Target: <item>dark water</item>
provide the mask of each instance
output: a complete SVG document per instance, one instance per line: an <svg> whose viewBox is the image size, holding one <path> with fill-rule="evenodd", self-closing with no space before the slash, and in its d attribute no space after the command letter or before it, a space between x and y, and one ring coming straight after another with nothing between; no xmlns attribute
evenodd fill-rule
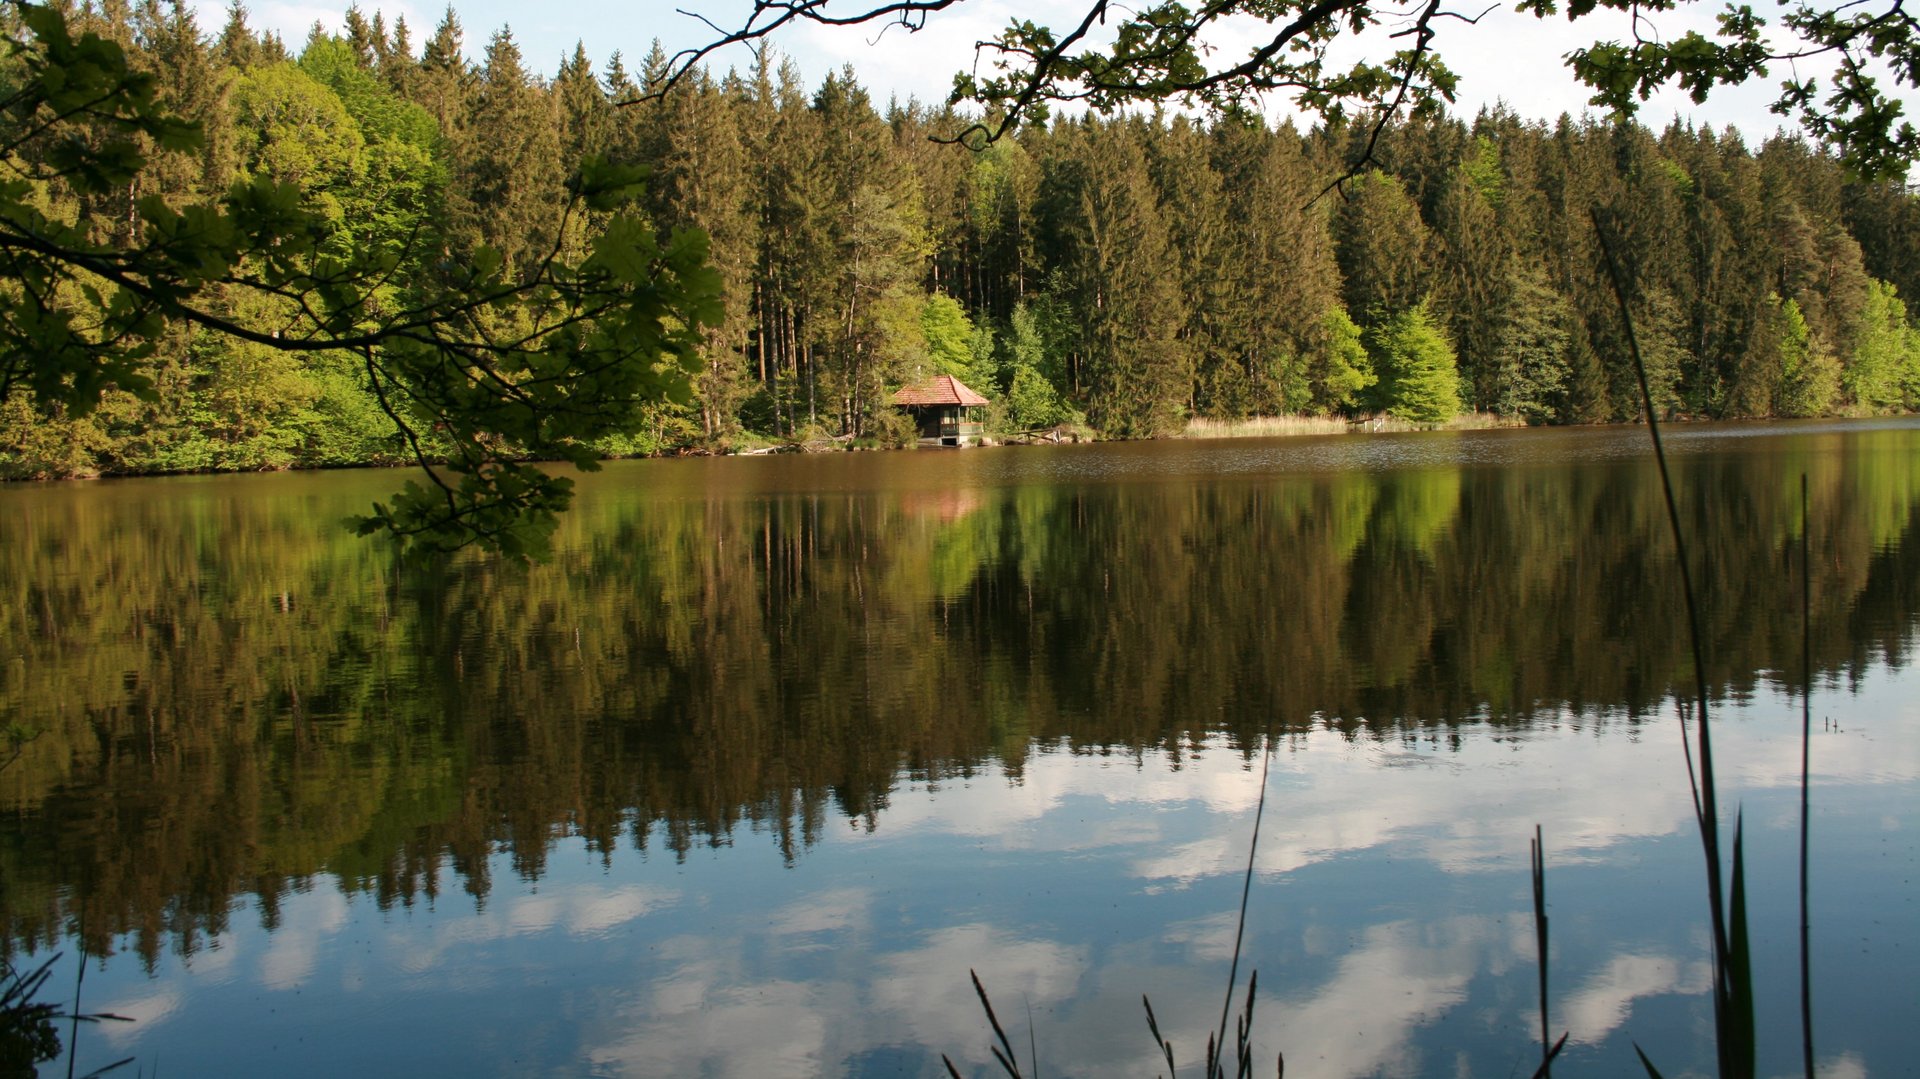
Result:
<svg viewBox="0 0 1920 1079"><path fill-rule="evenodd" d="M1188 1068L1219 1018L1264 747L1274 747L1242 968L1261 972L1256 1045L1304 1076L1528 1074L1538 1048L1527 842L1539 822L1547 840L1553 1025L1570 1033L1561 1075L1627 1075L1637 1041L1671 1074L1711 1068L1704 881L1670 692L1690 679L1678 575L1643 430L1626 429L1122 445L621 464L585 480L552 565L523 570L472 559L435 571L408 570L337 523L401 481L393 472L182 479L0 489L0 713L19 754L0 774L0 914L16 965L61 950L64 995L82 943L91 960L82 1004L137 1020L81 1032L80 1068L127 1056L169 1074L935 1075L940 1052L985 1075L989 1032L966 974L978 970L1024 1054L1030 1021L1043 1074L1153 1074L1143 991ZM1747 815L1766 1074L1797 1069L1795 858L1801 634L1796 553L1804 530L1813 548L1816 1018L1823 1075L1906 1074L1913 1058L1920 707L1920 423L1680 428L1671 435L1719 711L1724 811Z"/></svg>

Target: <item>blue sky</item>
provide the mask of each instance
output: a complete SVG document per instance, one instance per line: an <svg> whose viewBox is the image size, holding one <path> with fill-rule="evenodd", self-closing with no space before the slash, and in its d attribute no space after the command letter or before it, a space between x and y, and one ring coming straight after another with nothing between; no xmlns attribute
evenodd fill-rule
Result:
<svg viewBox="0 0 1920 1079"><path fill-rule="evenodd" d="M775 40L776 47L795 58L810 84L842 64L851 64L876 100L917 97L924 101L944 100L954 72L973 64L973 42L991 35L1015 16L1060 26L1084 13L1083 0L971 0L931 17L926 30L910 34L900 29L804 27ZM527 4L518 0L463 0L455 4L470 54L477 58L494 31L509 25L531 67L549 76L580 41L599 66L618 50L634 65L658 37L669 51L702 43L714 35L699 21L675 9L695 10L721 25L733 25L747 8L741 0L578 0L568 3ZM1562 55L1595 39L1625 37L1627 23L1604 12L1575 25L1517 14L1501 4L1474 25L1442 20L1436 47L1462 79L1457 112L1468 117L1484 105L1502 101L1522 116L1550 120L1563 112L1581 113L1587 94L1564 69ZM1703 108L1677 94L1659 95L1642 109L1642 120L1657 130L1678 114L1695 123L1738 126L1752 144L1782 126L1765 108L1784 69L1762 84L1717 92ZM316 20L336 29L347 6L344 0L252 0L247 5L255 29L278 29L296 48ZM445 8L432 0L362 0L363 11L405 16L418 44L433 30ZM1693 28L1709 32L1716 7L1698 2L1665 14L1659 31L1672 37ZM1259 27L1233 27L1218 39L1222 58L1242 52ZM225 0L195 0L204 27L213 32L224 21ZM720 59L717 66L746 66L751 57L742 49ZM1276 115L1289 111L1286 101L1276 99L1269 108ZM1909 98L1908 113L1920 115L1920 100Z"/></svg>

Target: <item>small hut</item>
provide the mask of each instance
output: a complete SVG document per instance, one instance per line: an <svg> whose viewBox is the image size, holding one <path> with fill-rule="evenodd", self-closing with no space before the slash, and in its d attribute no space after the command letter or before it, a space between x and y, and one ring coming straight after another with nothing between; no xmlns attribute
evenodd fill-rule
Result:
<svg viewBox="0 0 1920 1079"><path fill-rule="evenodd" d="M959 447L979 444L984 433L984 426L975 410L988 405L988 400L950 375L939 375L925 381L902 388L893 395L893 403L914 417L923 443Z"/></svg>

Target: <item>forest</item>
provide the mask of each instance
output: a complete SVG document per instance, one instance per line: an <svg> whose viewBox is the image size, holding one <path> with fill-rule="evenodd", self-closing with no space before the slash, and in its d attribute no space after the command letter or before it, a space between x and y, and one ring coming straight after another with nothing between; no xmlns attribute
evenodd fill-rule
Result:
<svg viewBox="0 0 1920 1079"><path fill-rule="evenodd" d="M610 215L570 206L568 178L589 157L650 167L644 208L662 235L701 230L724 288L725 314L705 327L691 400L656 402L643 431L594 444L606 457L714 451L814 439L900 445L912 429L887 403L892 389L932 373L953 373L994 400L989 426L1002 434L1072 423L1113 439L1177 435L1193 418L1385 414L1433 425L1470 411L1525 424L1630 421L1641 411L1616 300L1604 272L1595 221L1614 236L1657 409L1670 416L1720 418L1887 413L1920 407L1920 343L1902 300L1920 290L1920 200L1902 183L1852 181L1836 157L1782 135L1751 149L1737 132L1564 116L1549 125L1503 111L1371 126L1298 128L1230 110L1203 121L1160 110L1061 117L976 148L947 141L974 117L915 102L877 104L849 68L813 83L770 51L752 71L693 71L667 86L668 60L658 46L631 69L618 53L598 71L580 46L546 78L502 27L473 64L451 7L421 46L405 21L351 9L338 36L317 27L299 48L251 29L238 1L217 33L198 25L189 6L107 0L66 9L74 28L114 40L156 81L163 106L203 126L195 152L159 156L114 198L44 184L34 193L51 217L84 223L96 242L134 241L144 200L202 201L251 176L296 184L341 242L429 261L495 248L508 275L555 252L585 252ZM87 413L22 394L0 395L0 478L339 466L412 460L352 354L283 351L180 323L150 356L152 393L110 391ZM245 323L259 297L235 290L227 314Z"/></svg>

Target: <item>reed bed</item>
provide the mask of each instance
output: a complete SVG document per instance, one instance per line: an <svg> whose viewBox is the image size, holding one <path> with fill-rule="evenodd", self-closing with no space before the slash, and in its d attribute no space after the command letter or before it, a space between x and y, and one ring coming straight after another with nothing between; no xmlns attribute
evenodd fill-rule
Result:
<svg viewBox="0 0 1920 1079"><path fill-rule="evenodd" d="M1344 433L1350 428L1350 421L1342 417L1281 415L1253 417L1231 420L1196 417L1189 420L1180 437L1192 439L1301 436L1336 434Z"/></svg>
<svg viewBox="0 0 1920 1079"><path fill-rule="evenodd" d="M1389 433L1434 430L1480 430L1523 425L1522 421L1487 413L1472 412L1461 414L1443 424L1418 423L1385 414L1357 417L1289 415L1247 417L1232 420L1197 417L1188 420L1179 437L1194 439L1255 438L1328 435L1352 432L1369 433Z"/></svg>

